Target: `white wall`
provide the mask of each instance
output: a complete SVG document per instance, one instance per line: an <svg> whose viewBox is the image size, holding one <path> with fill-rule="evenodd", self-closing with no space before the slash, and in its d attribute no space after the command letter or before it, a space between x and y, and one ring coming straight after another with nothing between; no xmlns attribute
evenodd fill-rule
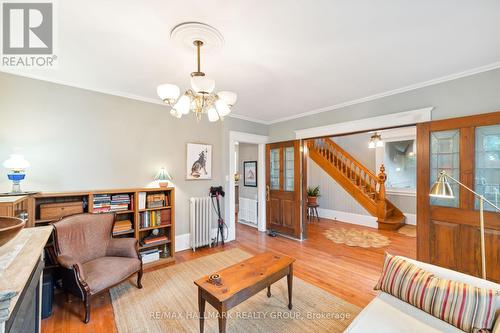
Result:
<svg viewBox="0 0 500 333"><path fill-rule="evenodd" d="M258 161L258 144L253 144L241 143L237 146L239 146L239 154L238 152L239 160L239 172L241 176L239 183L239 191L240 197L252 199L257 201L257 187L252 187L244 186L244 161ZM257 177L265 176L257 174Z"/></svg>
<svg viewBox="0 0 500 333"><path fill-rule="evenodd" d="M226 118L223 123L210 123L205 120L198 122L192 117L178 120L170 116L167 107L36 80L0 73L0 162L17 149L32 165L22 186L25 190L56 191L91 190L149 186L159 167L164 166L171 172L176 190L176 235L189 232L188 198L192 196L207 195L210 186L226 185L228 173L226 147L229 130L235 129L258 134L267 133L267 126L238 119ZM186 142L201 142L213 145L213 179L202 181L185 181ZM6 170L2 170L0 180L0 191L10 191L11 184L7 179Z"/></svg>

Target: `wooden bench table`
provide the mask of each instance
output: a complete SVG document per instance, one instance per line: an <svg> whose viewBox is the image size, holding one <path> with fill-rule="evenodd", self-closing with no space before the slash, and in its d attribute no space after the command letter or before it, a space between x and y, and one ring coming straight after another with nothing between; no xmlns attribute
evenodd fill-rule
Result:
<svg viewBox="0 0 500 333"><path fill-rule="evenodd" d="M287 256L278 254L271 252L265 252L233 265L215 273L220 275L221 279L220 284L215 284L209 281L209 276L202 277L194 282L198 287L198 298L200 317L200 332L203 333L204 329L204 322L205 306L206 302L210 303L219 313L219 332L225 332L227 311L242 302L266 288L267 288L267 296L271 298L271 285L286 276L288 288L288 308L292 310L293 263L295 259Z"/></svg>

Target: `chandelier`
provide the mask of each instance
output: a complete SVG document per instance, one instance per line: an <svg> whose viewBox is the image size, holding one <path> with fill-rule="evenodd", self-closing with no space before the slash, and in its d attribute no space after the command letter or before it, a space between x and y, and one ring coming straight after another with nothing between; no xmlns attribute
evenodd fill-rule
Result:
<svg viewBox="0 0 500 333"><path fill-rule="evenodd" d="M170 114L175 117L179 118L192 112L194 113L198 121L202 118L203 114L207 114L209 122L214 122L221 120L231 112L231 108L236 102L237 98L237 94L233 92L227 91L214 92L215 85L215 81L207 76L201 71L200 60L200 50L204 43L200 40L193 41L197 51L197 71L191 73L191 78L190 80L191 88L179 97L180 93L179 86L172 84L162 84L157 87L157 93L164 103L171 107Z"/></svg>

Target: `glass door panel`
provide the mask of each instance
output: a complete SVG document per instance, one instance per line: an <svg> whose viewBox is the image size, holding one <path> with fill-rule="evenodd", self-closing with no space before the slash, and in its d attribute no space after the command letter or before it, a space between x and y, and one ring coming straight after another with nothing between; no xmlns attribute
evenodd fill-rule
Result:
<svg viewBox="0 0 500 333"><path fill-rule="evenodd" d="M294 147L286 147L285 150L285 164L284 183L285 187L284 190L287 191L294 191Z"/></svg>
<svg viewBox="0 0 500 333"><path fill-rule="evenodd" d="M442 170L456 179L460 179L460 156L459 152L460 136L459 130L438 131L431 132L430 139L430 184L434 184L437 179L439 172ZM454 195L454 199L447 199L432 197L430 197L430 205L453 207L459 207L459 185L451 180L450 182Z"/></svg>
<svg viewBox="0 0 500 333"><path fill-rule="evenodd" d="M275 149L271 149L270 152L270 188L273 190L280 190L280 150L281 149L277 148Z"/></svg>
<svg viewBox="0 0 500 333"><path fill-rule="evenodd" d="M475 131L475 140L476 144L475 159L475 191L481 194L487 199L496 205L500 207L500 125L477 127ZM490 205L485 202L484 209L490 211L496 210ZM479 210L479 201L476 197L475 208Z"/></svg>

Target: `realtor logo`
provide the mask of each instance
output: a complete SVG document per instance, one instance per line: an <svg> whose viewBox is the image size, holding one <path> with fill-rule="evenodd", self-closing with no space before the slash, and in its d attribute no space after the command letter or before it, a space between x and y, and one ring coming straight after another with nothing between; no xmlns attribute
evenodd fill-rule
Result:
<svg viewBox="0 0 500 333"><path fill-rule="evenodd" d="M52 67L54 61L57 57L53 55L54 49L54 24L53 4L51 1L27 3L8 1L2 2L2 42L3 50L2 65L12 67ZM39 55L37 56L28 56L30 55Z"/></svg>

